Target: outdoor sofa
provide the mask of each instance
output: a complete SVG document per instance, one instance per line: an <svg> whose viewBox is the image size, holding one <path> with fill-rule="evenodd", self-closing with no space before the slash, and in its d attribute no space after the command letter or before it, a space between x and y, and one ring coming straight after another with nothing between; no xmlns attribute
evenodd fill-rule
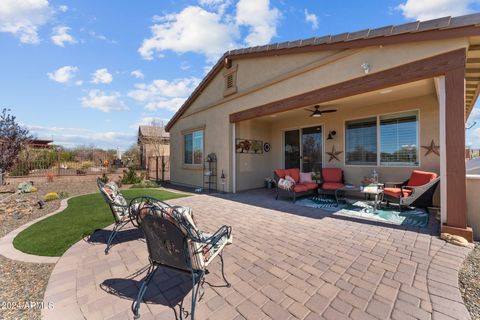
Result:
<svg viewBox="0 0 480 320"><path fill-rule="evenodd" d="M298 197L313 194L317 194L318 190L318 184L314 182L300 182L300 168L293 168L291 169L278 169L274 170L274 179L276 183L276 199L278 199L280 195L284 195L293 199L294 203ZM287 175L293 178L295 182L289 189L285 189L279 186L280 179L285 179Z"/></svg>

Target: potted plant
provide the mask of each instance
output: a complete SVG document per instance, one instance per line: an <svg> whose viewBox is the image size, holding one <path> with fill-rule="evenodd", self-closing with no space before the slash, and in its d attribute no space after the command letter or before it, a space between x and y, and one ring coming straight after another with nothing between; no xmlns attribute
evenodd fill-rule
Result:
<svg viewBox="0 0 480 320"><path fill-rule="evenodd" d="M270 189L272 189L273 188L275 184L275 180L271 177L268 177L264 179L264 184L265 188Z"/></svg>

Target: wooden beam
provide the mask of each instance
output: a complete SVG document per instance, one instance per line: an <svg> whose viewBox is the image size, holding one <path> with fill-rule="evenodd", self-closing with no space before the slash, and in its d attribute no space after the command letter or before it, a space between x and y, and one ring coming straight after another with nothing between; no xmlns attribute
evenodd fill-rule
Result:
<svg viewBox="0 0 480 320"><path fill-rule="evenodd" d="M472 88L476 89L478 86L477 84L467 84L466 87L467 89Z"/></svg>
<svg viewBox="0 0 480 320"><path fill-rule="evenodd" d="M469 74L476 73L480 73L480 68L468 68L467 70L466 68L466 73Z"/></svg>
<svg viewBox="0 0 480 320"><path fill-rule="evenodd" d="M468 58L467 60L467 64L470 63L480 63L480 58Z"/></svg>
<svg viewBox="0 0 480 320"><path fill-rule="evenodd" d="M474 82L480 81L480 77L466 77L466 81L476 81Z"/></svg>
<svg viewBox="0 0 480 320"><path fill-rule="evenodd" d="M384 88L430 78L445 74L446 71L460 68L464 68L466 59L465 54L465 49L459 49L454 51L409 63L393 68L346 81L287 98L262 105L242 111L230 114L230 122L236 122L255 118L272 114L291 110L311 105L338 99ZM464 83L464 79L462 79L462 84Z"/></svg>
<svg viewBox="0 0 480 320"><path fill-rule="evenodd" d="M472 45L467 49L470 51L480 51L480 45Z"/></svg>
<svg viewBox="0 0 480 320"><path fill-rule="evenodd" d="M446 168L447 194L447 219L446 226L449 230L462 229L467 229L466 187L465 178L466 171L464 154L465 150L465 120L464 107L465 103L464 92L464 87L465 69L460 67L456 69L448 70L445 74L445 102L446 106L445 111L445 121L446 155ZM466 240L472 241L471 237Z"/></svg>

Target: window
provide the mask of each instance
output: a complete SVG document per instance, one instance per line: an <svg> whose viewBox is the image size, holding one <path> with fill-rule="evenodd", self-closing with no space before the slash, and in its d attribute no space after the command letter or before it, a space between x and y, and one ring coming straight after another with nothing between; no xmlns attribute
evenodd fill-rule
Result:
<svg viewBox="0 0 480 320"><path fill-rule="evenodd" d="M370 165L393 166L418 166L418 112L411 112L385 115L369 118L351 121L347 121L345 127L345 145L346 158L345 163L348 165Z"/></svg>
<svg viewBox="0 0 480 320"><path fill-rule="evenodd" d="M351 121L346 122L346 164L355 165L377 165L377 118L368 118L364 119Z"/></svg>
<svg viewBox="0 0 480 320"><path fill-rule="evenodd" d="M195 131L184 135L184 164L202 164L203 156L203 134L204 136L203 130L198 130L200 131Z"/></svg>
<svg viewBox="0 0 480 320"><path fill-rule="evenodd" d="M386 166L414 166L418 165L418 159L417 155L418 151L418 145L417 136L418 125L417 112L412 112L410 113L380 116L380 164Z"/></svg>

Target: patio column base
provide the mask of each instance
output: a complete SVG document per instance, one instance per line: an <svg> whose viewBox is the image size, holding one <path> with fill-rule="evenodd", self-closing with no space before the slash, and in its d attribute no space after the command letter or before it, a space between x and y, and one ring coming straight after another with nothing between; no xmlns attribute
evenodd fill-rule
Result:
<svg viewBox="0 0 480 320"><path fill-rule="evenodd" d="M471 227L460 228L458 227L449 226L445 224L443 224L441 230L442 233L448 233L453 235L457 235L463 237L469 242L473 242L473 232Z"/></svg>

